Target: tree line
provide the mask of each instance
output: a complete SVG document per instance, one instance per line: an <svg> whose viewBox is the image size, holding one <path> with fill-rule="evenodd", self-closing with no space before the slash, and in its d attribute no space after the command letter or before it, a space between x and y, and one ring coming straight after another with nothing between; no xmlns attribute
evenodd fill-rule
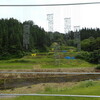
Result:
<svg viewBox="0 0 100 100"><path fill-rule="evenodd" d="M65 43L64 36L65 35L58 32L53 32L55 33L49 32L47 32L42 28L37 25L35 25L33 21L26 21L22 23L16 19L12 18L9 19L0 19L0 58L2 59L6 57L7 55L7 57L12 56L16 56L20 57L24 55L27 52L44 52L48 51L48 50L50 46L54 41L58 41L62 44L63 43ZM23 25L25 24L29 24L30 26L29 45L29 49L27 50L26 51L23 47Z"/></svg>
<svg viewBox="0 0 100 100"><path fill-rule="evenodd" d="M74 46L74 33L72 30L70 33L66 34L58 32L47 32L42 28L37 25L35 25L33 21L29 20L30 21L21 22L16 19L12 18L8 19L0 19L0 59L2 59L6 57L12 56L21 57L27 52L44 52L49 51L49 49L53 42L57 42L62 46ZM100 48L100 28L94 29L85 28L80 30L81 42L82 50L90 52L93 52L95 50L99 50ZM30 38L29 42L30 42L28 51L23 48L23 25L25 24L29 24L30 26Z"/></svg>

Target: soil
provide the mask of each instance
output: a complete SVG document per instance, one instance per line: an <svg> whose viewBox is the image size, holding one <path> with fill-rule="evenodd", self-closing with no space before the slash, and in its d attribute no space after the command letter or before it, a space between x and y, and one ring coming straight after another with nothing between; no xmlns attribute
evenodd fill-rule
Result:
<svg viewBox="0 0 100 100"><path fill-rule="evenodd" d="M82 68L84 67L80 68L65 68L53 69L54 68L50 69L51 68L47 69L46 68L44 69L39 68L39 65L37 69L36 68L32 70L30 69L26 69L22 70L24 69L20 70L0 70L1 71L8 71L8 72L12 71L13 73L13 71L18 72L94 72L99 70L96 70L96 69L92 67L93 68L89 67L85 68L87 67Z"/></svg>

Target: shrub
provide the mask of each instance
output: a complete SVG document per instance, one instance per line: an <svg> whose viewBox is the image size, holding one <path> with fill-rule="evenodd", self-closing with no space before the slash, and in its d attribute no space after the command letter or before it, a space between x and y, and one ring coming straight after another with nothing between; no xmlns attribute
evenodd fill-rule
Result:
<svg viewBox="0 0 100 100"><path fill-rule="evenodd" d="M3 52L5 53L0 54L0 60L7 60L11 58L11 55L7 52Z"/></svg>
<svg viewBox="0 0 100 100"><path fill-rule="evenodd" d="M94 84L96 83L91 80L88 80L81 82L82 83L78 86L81 88L90 87L94 85L96 85Z"/></svg>
<svg viewBox="0 0 100 100"><path fill-rule="evenodd" d="M91 53L84 51L82 51L78 53L75 57L80 59L84 59L84 60L88 61L90 54Z"/></svg>
<svg viewBox="0 0 100 100"><path fill-rule="evenodd" d="M83 59L91 63L95 63L95 64L99 63L100 55L100 48L99 50L95 50L92 52L83 51L77 54L76 57L76 58Z"/></svg>
<svg viewBox="0 0 100 100"><path fill-rule="evenodd" d="M96 69L100 69L100 65L99 63L96 67Z"/></svg>
<svg viewBox="0 0 100 100"><path fill-rule="evenodd" d="M98 50L94 50L94 51L90 53L89 60L89 62L94 63L99 63L100 55L100 49Z"/></svg>

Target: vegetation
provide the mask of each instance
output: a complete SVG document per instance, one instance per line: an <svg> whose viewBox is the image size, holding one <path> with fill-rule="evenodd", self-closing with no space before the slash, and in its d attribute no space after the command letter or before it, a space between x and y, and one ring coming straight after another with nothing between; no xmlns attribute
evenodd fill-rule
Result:
<svg viewBox="0 0 100 100"><path fill-rule="evenodd" d="M82 51L76 55L76 58L83 59L91 63L99 63L100 55L100 49L98 50L94 50L93 52L83 51Z"/></svg>
<svg viewBox="0 0 100 100"><path fill-rule="evenodd" d="M100 69L99 58L100 60L100 29L91 29L85 28L80 30L81 40L81 47L82 51L81 52L77 52L77 50L74 44L74 33L72 30L70 33L66 34L61 33L57 32L47 32L42 28L37 25L35 25L33 21L26 21L22 23L17 20L18 19L11 18L9 19L0 19L0 70L4 69L6 70L11 69L9 70L22 69L32 69L51 68L74 68L79 67L77 68L88 67L95 67L96 69ZM63 87L65 88L59 87L60 88L52 87L45 87L44 91L38 91L38 93L62 94L91 95L100 95L100 82L98 81L85 81L71 87ZM79 100L77 99L84 100L91 100L91 98L71 97L58 97L30 96L20 96L22 97L8 98L0 98L0 100L34 100L41 100L39 99L48 100L56 100L54 99L61 100L67 99L70 100ZM30 26L29 48L27 51L23 46L23 25L25 24L29 24ZM58 43L60 48L58 54L61 58L57 57L55 62L54 48L54 43ZM71 57L75 57L75 59L65 59L66 56ZM92 100L99 100L99 98L92 98ZM0 84L3 84L3 82L1 79ZM61 51L66 50L66 53Z"/></svg>
<svg viewBox="0 0 100 100"><path fill-rule="evenodd" d="M96 69L99 69L100 71L100 65L99 63L96 67Z"/></svg>
<svg viewBox="0 0 100 100"><path fill-rule="evenodd" d="M99 33L100 30L98 29L85 29L87 28L80 30L81 40L81 49L84 50L75 57L80 58L90 62L91 63L99 63L100 55L100 33L99 35L100 31ZM74 36L73 38L74 34L72 31L71 33L69 33L67 37L71 38L70 39L69 41L68 39L68 44L70 45L74 45Z"/></svg>
<svg viewBox="0 0 100 100"><path fill-rule="evenodd" d="M44 91L40 91L39 93L48 94L65 94L80 95L100 95L100 91L99 93L100 87L100 81L95 81L90 80L86 81L80 82L76 84L74 84L74 86L67 87L67 85L65 88L59 87L60 88L56 87L58 88L50 86L45 87ZM100 98L90 98L86 97L88 98L84 97L57 97L43 96L19 96L21 97L7 98L3 98L3 99L1 98L0 100L29 100L27 99L31 100L35 99L33 100L42 100L40 99L47 100L56 100L54 99L61 100L65 99L72 100L92 100L90 99L95 100L99 100Z"/></svg>
<svg viewBox="0 0 100 100"><path fill-rule="evenodd" d="M65 59L66 56L68 56L72 57L78 54L76 53L78 52L72 51L71 52L69 48L69 51L64 53L65 52L60 52L59 55L60 55L60 59L56 59L56 62L58 62L56 65L55 60L55 58L53 53L37 53L37 55L35 56L31 56L31 54L23 57L21 58L12 59L8 60L1 60L0 63L0 69L7 69L5 70L10 69L32 69L41 68L39 69L44 68L72 68L81 67L79 68L86 67L94 67L97 65L89 63L86 61L79 59Z"/></svg>
<svg viewBox="0 0 100 100"><path fill-rule="evenodd" d="M31 21L26 21L22 23L15 19L11 18L9 19L0 19L0 59L8 59L14 57L14 58L17 57L21 57L27 53L25 52L38 52L40 51L44 52L48 51L48 46L49 48L52 43L56 38L56 41L59 41L62 45L64 42L64 34L58 33L60 32L56 32L52 35L54 35L52 39L51 40L51 35L52 33L47 32L42 28L37 25L33 24L35 23ZM26 51L23 47L23 25L25 24L29 24L30 26L30 35L29 39L30 37L29 49Z"/></svg>
<svg viewBox="0 0 100 100"><path fill-rule="evenodd" d="M27 55L28 52L35 52L33 53L40 52L48 52L50 50L50 46L54 43L52 42L58 42L62 49L66 48L66 46L74 46L74 33L72 30L70 33L66 34L61 33L57 32L51 33L53 32L47 32L42 28L37 25L35 25L33 21L26 21L22 23L17 20L13 18L9 18L11 19L0 19L0 58L1 60L6 59L22 57L26 55ZM92 58L88 61L95 63L98 63L97 59L99 56L94 58L94 56L97 56L95 52L98 52L99 54L100 44L100 29L89 29L85 28L85 29L80 30L81 38L82 50L90 52L93 52L90 54ZM29 24L30 26L30 38L29 49L27 50L26 51L23 47L23 25L25 24ZM95 50L97 51L94 51Z"/></svg>
<svg viewBox="0 0 100 100"><path fill-rule="evenodd" d="M99 37L100 37L100 29L98 28L94 29L90 28L92 29L86 28L84 28L80 30L81 40L82 41L91 37L93 37L95 39ZM74 32L72 30L71 32L67 34L67 37L71 40L75 39L74 38Z"/></svg>

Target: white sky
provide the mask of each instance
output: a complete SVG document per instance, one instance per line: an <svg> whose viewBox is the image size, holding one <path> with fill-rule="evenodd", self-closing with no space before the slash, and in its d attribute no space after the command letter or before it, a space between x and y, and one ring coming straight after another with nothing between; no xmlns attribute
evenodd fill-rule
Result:
<svg viewBox="0 0 100 100"><path fill-rule="evenodd" d="M10 18L12 17L17 19L22 22L26 20L33 20L35 24L36 24L42 27L46 30L48 30L47 15L48 14L53 13L54 15L54 31L64 32L64 18L71 17L71 28L73 31L73 27L76 26L80 26L82 29L82 27L95 28L97 27L100 28L100 14L99 12L100 8L100 4L95 4L97 5L86 5L70 6L48 7L0 7L0 18ZM55 4L62 3L60 4L69 3L74 3L79 2L77 3L88 2L100 2L100 0L0 0L0 5L18 4Z"/></svg>

